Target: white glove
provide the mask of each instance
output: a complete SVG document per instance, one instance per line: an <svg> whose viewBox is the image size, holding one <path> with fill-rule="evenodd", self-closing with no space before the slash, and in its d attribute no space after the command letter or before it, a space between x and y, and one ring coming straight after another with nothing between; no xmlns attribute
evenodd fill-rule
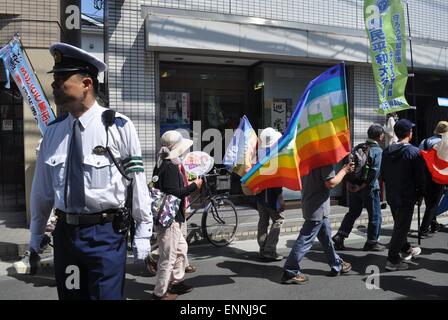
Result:
<svg viewBox="0 0 448 320"><path fill-rule="evenodd" d="M148 255L151 251L151 241L152 229L152 224L144 223L136 223L135 234L132 246L133 248L134 259L138 261L139 260L144 260Z"/></svg>

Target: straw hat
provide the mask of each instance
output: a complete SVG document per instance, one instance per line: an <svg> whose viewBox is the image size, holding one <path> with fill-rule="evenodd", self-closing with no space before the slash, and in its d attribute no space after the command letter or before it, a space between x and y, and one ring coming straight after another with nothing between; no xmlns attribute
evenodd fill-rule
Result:
<svg viewBox="0 0 448 320"><path fill-rule="evenodd" d="M263 148L269 148L273 146L280 138L283 135L272 127L268 127L264 129L263 129L259 136L260 142L260 147Z"/></svg>
<svg viewBox="0 0 448 320"><path fill-rule="evenodd" d="M434 134L440 134L448 132L448 122L446 121L439 121L434 131Z"/></svg>
<svg viewBox="0 0 448 320"><path fill-rule="evenodd" d="M171 130L164 133L161 138L161 146L167 147L170 151L166 159L173 159L177 158L190 148L193 144L193 140L183 138L179 132Z"/></svg>

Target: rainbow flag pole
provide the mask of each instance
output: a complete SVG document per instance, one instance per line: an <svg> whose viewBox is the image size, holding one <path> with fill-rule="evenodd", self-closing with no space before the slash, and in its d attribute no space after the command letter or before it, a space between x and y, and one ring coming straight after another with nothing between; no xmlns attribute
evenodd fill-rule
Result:
<svg viewBox="0 0 448 320"><path fill-rule="evenodd" d="M279 140L277 145L274 145L264 158L259 160L241 180L242 185L247 187L254 192L258 192L268 188L279 187L284 187L294 190L301 190L301 177L309 174L311 170L323 166L335 164L344 158L350 151L350 136L345 75L345 65L342 63L329 69L309 83L304 93L300 99L284 134Z"/></svg>

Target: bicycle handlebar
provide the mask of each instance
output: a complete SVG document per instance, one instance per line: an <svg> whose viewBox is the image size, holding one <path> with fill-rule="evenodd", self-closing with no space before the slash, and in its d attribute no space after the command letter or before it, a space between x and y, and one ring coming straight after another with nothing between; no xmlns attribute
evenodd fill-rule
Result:
<svg viewBox="0 0 448 320"><path fill-rule="evenodd" d="M216 173L212 173L210 174L206 174L202 175L202 177L206 176L204 177L210 177L219 176L222 174Z"/></svg>
<svg viewBox="0 0 448 320"><path fill-rule="evenodd" d="M218 172L220 172L224 169L217 169L216 167L214 168L209 172L211 173L204 174L197 177L199 178L216 177L216 176L225 175Z"/></svg>

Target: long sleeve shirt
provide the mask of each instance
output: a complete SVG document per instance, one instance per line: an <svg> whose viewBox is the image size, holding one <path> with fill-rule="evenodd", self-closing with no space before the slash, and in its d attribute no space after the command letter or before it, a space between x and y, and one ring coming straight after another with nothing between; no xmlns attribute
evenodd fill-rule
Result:
<svg viewBox="0 0 448 320"><path fill-rule="evenodd" d="M158 188L163 192L173 195L181 199L180 207L180 211L174 220L181 222L185 222L184 211L184 205L187 196L188 196L198 188L195 183L185 186L183 178L177 166L170 160L164 160L159 168L154 168L154 175L158 175L159 178L155 185L157 189Z"/></svg>
<svg viewBox="0 0 448 320"><path fill-rule="evenodd" d="M65 212L71 212L69 207L65 207L64 196L67 160L72 133L73 124L76 119L70 114L65 118L55 122L48 127L41 144L32 185L31 198L31 236L30 247L36 251L40 252L40 243L44 233L46 224L52 208L60 209ZM84 173L85 208L81 214L89 214L101 212L105 210L124 206L126 195L126 188L129 182L122 176L110 157L107 153L94 152L95 147L100 146L106 147L106 131L102 119L102 114L106 109L96 103L80 117ZM128 159L141 159L135 162L131 170L127 170L128 176L133 178L133 218L141 225L136 232L135 238L145 239L148 247L144 250L149 251L153 220L151 211L150 200L141 158L141 149L136 130L131 120L120 113L116 113L115 123L108 130L108 145L116 159L122 162ZM70 187L66 192L70 194Z"/></svg>

